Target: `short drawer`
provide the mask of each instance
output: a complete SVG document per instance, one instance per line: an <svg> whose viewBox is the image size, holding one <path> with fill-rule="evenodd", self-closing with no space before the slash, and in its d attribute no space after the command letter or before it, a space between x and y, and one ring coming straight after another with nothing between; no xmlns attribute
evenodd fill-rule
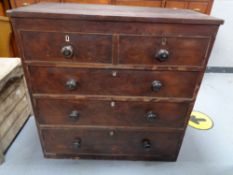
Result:
<svg viewBox="0 0 233 175"><path fill-rule="evenodd" d="M198 12L205 13L207 12L208 8L208 2L190 2L188 6L188 8L194 10Z"/></svg>
<svg viewBox="0 0 233 175"><path fill-rule="evenodd" d="M122 5L137 6L142 6L147 7L145 6L152 7L161 7L162 5L162 0L116 0L116 5Z"/></svg>
<svg viewBox="0 0 233 175"><path fill-rule="evenodd" d="M74 3L78 3L93 4L110 4L111 2L111 0L63 0L63 2L67 2L70 3L70 2Z"/></svg>
<svg viewBox="0 0 233 175"><path fill-rule="evenodd" d="M209 38L203 37L192 38L190 37L166 37L144 36L129 36L120 36L119 47L119 64L128 64L149 65L153 65L184 66L203 66L207 52L209 43Z"/></svg>
<svg viewBox="0 0 233 175"><path fill-rule="evenodd" d="M37 2L61 2L63 0L37 0Z"/></svg>
<svg viewBox="0 0 233 175"><path fill-rule="evenodd" d="M184 9L186 7L187 3L186 1L185 3L185 0L182 1L178 0L167 0L165 3L165 7L167 8L180 9Z"/></svg>
<svg viewBox="0 0 233 175"><path fill-rule="evenodd" d="M27 6L33 4L37 2L37 0L14 0L14 2L12 3L15 3L10 5L15 6L14 8L22 7L23 6Z"/></svg>
<svg viewBox="0 0 233 175"><path fill-rule="evenodd" d="M147 131L125 130L121 130L117 129L113 130L109 129L66 129L42 129L42 136L46 153L56 153L56 155L69 155L73 156L86 155L120 155L131 155L145 157L152 157L157 158L166 156L171 157L176 157L177 152L179 148L179 142L181 138L180 134L174 133L160 133Z"/></svg>
<svg viewBox="0 0 233 175"><path fill-rule="evenodd" d="M67 94L88 95L110 95L133 96L173 97L185 97L189 98L193 97L196 81L198 77L199 72L171 71L153 71L131 70L123 70L101 69L92 69L70 68L42 67L38 67L32 66L29 69L32 89L33 93Z"/></svg>
<svg viewBox="0 0 233 175"><path fill-rule="evenodd" d="M83 99L75 100L51 99L36 99L37 115L37 120L39 124L54 125L87 125L110 126L147 127L167 127L180 128L184 126L189 106L188 102L177 103L161 102L149 102L127 101L119 101L111 100L107 101L99 100L81 100Z"/></svg>
<svg viewBox="0 0 233 175"><path fill-rule="evenodd" d="M26 60L54 61L71 61L83 63L112 63L112 36L110 35L93 34L73 33L46 32L26 31L21 32L24 49L24 56Z"/></svg>

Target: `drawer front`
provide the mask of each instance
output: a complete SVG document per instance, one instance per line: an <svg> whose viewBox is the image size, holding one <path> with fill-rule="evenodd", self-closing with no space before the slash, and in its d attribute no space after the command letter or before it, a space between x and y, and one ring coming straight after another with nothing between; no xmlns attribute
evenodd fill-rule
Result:
<svg viewBox="0 0 233 175"><path fill-rule="evenodd" d="M179 134L175 133L160 133L145 131L124 130L97 129L99 130L93 129L46 129L42 131L42 137L44 141L44 145L46 153L52 153L76 156L85 154L90 155L104 155L108 154L113 155L137 155L143 157L153 157L168 156L172 157L175 156L178 148L178 143L181 138Z"/></svg>
<svg viewBox="0 0 233 175"><path fill-rule="evenodd" d="M78 3L93 4L110 4L111 2L111 0L63 0L63 2L67 2Z"/></svg>
<svg viewBox="0 0 233 175"><path fill-rule="evenodd" d="M119 64L130 64L159 65L180 65L195 66L199 66L203 65L205 58L208 46L209 40L208 38L200 38L178 37L170 37L162 38L164 37L142 36L120 36L119 60ZM167 52L166 55L163 55L163 51Z"/></svg>
<svg viewBox="0 0 233 175"><path fill-rule="evenodd" d="M112 63L112 36L110 35L88 34L68 33L44 32L35 32L25 31L21 33L24 49L24 56L26 60L30 60L53 61L69 61L93 63Z"/></svg>
<svg viewBox="0 0 233 175"><path fill-rule="evenodd" d="M187 2L183 1L176 0L178 1L174 0L168 0L170 1L166 1L165 6L167 8L171 8L178 9L182 8L182 9L186 8Z"/></svg>
<svg viewBox="0 0 233 175"><path fill-rule="evenodd" d="M194 10L198 12L205 13L207 12L208 8L208 2L190 2L188 6L188 8Z"/></svg>
<svg viewBox="0 0 233 175"><path fill-rule="evenodd" d="M166 97L184 97L191 98L193 95L197 78L198 72L170 71L152 71L130 70L119 70L97 69L60 68L48 67L33 67L29 67L32 90L35 93L67 94L104 95L112 95L135 96L143 96Z"/></svg>
<svg viewBox="0 0 233 175"><path fill-rule="evenodd" d="M122 5L137 6L142 6L147 7L145 6L152 7L161 7L162 5L162 0L116 0L116 5Z"/></svg>
<svg viewBox="0 0 233 175"><path fill-rule="evenodd" d="M41 124L64 125L91 125L114 126L144 127L183 127L189 106L189 103L185 102L181 103L150 102L126 101L117 101L111 100L107 101L93 100L73 100L51 99L36 99L37 113L37 121Z"/></svg>
<svg viewBox="0 0 233 175"><path fill-rule="evenodd" d="M33 4L37 2L37 0L14 0L14 2L13 3L15 4L15 8L18 7L27 6ZM11 5L14 6L13 4Z"/></svg>
<svg viewBox="0 0 233 175"><path fill-rule="evenodd" d="M38 0L38 2L61 2L63 0Z"/></svg>

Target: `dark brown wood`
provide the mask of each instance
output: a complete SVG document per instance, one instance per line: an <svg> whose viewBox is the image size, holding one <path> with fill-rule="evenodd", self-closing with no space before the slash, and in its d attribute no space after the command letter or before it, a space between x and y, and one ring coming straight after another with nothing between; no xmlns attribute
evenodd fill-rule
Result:
<svg viewBox="0 0 233 175"><path fill-rule="evenodd" d="M37 118L38 122L42 125L73 125L78 126L83 125L114 126L119 126L154 127L165 127L184 128L184 120L189 106L189 102L174 103L164 102L152 103L154 102L126 101L122 101L110 100L106 101L94 100L71 100L39 98L40 99L36 99L36 103L38 110ZM148 111L152 111L156 114L156 118L153 120L148 119ZM73 111L78 111L80 115L76 118L72 118L69 116Z"/></svg>
<svg viewBox="0 0 233 175"><path fill-rule="evenodd" d="M24 51L26 59L35 60L50 61L48 60L55 61L73 61L77 62L104 63L112 63L112 35L88 34L71 33L49 32L22 32L22 38L24 46L29 45L32 47L25 47L25 51ZM61 49L65 46L73 46L73 54L71 57L67 58L61 53Z"/></svg>
<svg viewBox="0 0 233 175"><path fill-rule="evenodd" d="M209 43L209 38L205 37L204 38L198 37L194 38L188 37L167 37L137 36L120 36L119 60L119 64L138 64L151 65L155 64L164 65L194 65L198 66L202 65L206 54ZM156 55L161 49L165 49L169 52L169 56L166 60L161 62L156 56Z"/></svg>
<svg viewBox="0 0 233 175"><path fill-rule="evenodd" d="M113 21L138 22L145 22L174 23L189 24L191 18L193 24L214 24L218 25L223 23L223 21L216 18L205 15L194 11L184 10L174 10L158 8L141 7L137 7L131 8L126 6L100 5L75 4L69 3L61 4L53 3L38 3L40 4L28 6L16 9L8 12L9 16L14 17L46 18L57 19L57 18L64 19L90 20ZM137 14L137 17L134 15Z"/></svg>
<svg viewBox="0 0 233 175"><path fill-rule="evenodd" d="M123 159L138 160L176 160L179 152L187 125L201 82L205 69L219 26L224 21L191 11L151 8L81 5L42 4L23 8L9 12L19 48L32 101L39 133L45 157L60 158ZM167 4L163 0L163 5Z"/></svg>
<svg viewBox="0 0 233 175"><path fill-rule="evenodd" d="M108 4L117 5L134 6L155 7L167 8L180 9L180 8L185 9L190 9L203 13L210 14L213 3L213 0L10 0L11 5L13 8L31 5L32 4L42 2L53 2L70 3L74 3L95 4Z"/></svg>
<svg viewBox="0 0 233 175"><path fill-rule="evenodd" d="M95 95L114 95L143 96L166 97L182 97L193 98L194 89L198 72L183 72L178 71L174 72L170 71L149 71L127 70L123 70L111 69L107 70L97 69L85 69L63 68L58 69L53 67L44 68L40 67L29 67L29 71L33 93L60 94ZM152 90L152 82L156 80L160 81L162 85L161 89L157 92ZM74 89L69 89L66 85L69 80L74 80L77 84ZM114 76L114 72L116 75Z"/></svg>
<svg viewBox="0 0 233 175"><path fill-rule="evenodd" d="M93 129L87 129L85 130L76 128L72 130L68 129L42 129L42 137L44 140L46 150L46 154L53 154L66 156L83 156L88 155L99 156L97 155L106 156L110 155L115 156L120 156L123 158L127 156L139 156L143 155L144 158L153 159L158 159L162 157L169 157L175 159L178 142L180 138L178 133L169 133L171 134L152 132L144 131L144 132L135 130L133 131L123 130L117 129L113 130ZM148 139L150 141L151 147L147 149L143 147L142 143L144 139ZM77 140L80 140L80 148L74 145ZM95 142L92 141L95 140Z"/></svg>

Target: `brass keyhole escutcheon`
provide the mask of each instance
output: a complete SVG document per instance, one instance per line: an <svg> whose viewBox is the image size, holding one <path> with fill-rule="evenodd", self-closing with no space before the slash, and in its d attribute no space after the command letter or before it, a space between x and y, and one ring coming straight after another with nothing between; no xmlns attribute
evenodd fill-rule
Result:
<svg viewBox="0 0 233 175"><path fill-rule="evenodd" d="M110 131L109 133L109 137L110 135L111 137L115 135L115 132L114 131Z"/></svg>

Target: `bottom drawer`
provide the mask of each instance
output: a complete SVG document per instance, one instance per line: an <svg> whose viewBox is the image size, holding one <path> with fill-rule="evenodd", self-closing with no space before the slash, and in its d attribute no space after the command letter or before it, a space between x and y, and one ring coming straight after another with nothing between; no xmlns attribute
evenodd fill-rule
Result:
<svg viewBox="0 0 233 175"><path fill-rule="evenodd" d="M178 133L160 133L156 132L146 131L138 130L140 131L117 129L113 130L109 129L70 129L42 129L42 135L45 154L50 155L55 155L55 157L78 157L85 158L86 156L89 158L96 158L105 156L109 157L121 157L121 159L127 159L127 157L132 157L129 159L134 159L163 160L175 160L179 149L179 142L182 136Z"/></svg>

